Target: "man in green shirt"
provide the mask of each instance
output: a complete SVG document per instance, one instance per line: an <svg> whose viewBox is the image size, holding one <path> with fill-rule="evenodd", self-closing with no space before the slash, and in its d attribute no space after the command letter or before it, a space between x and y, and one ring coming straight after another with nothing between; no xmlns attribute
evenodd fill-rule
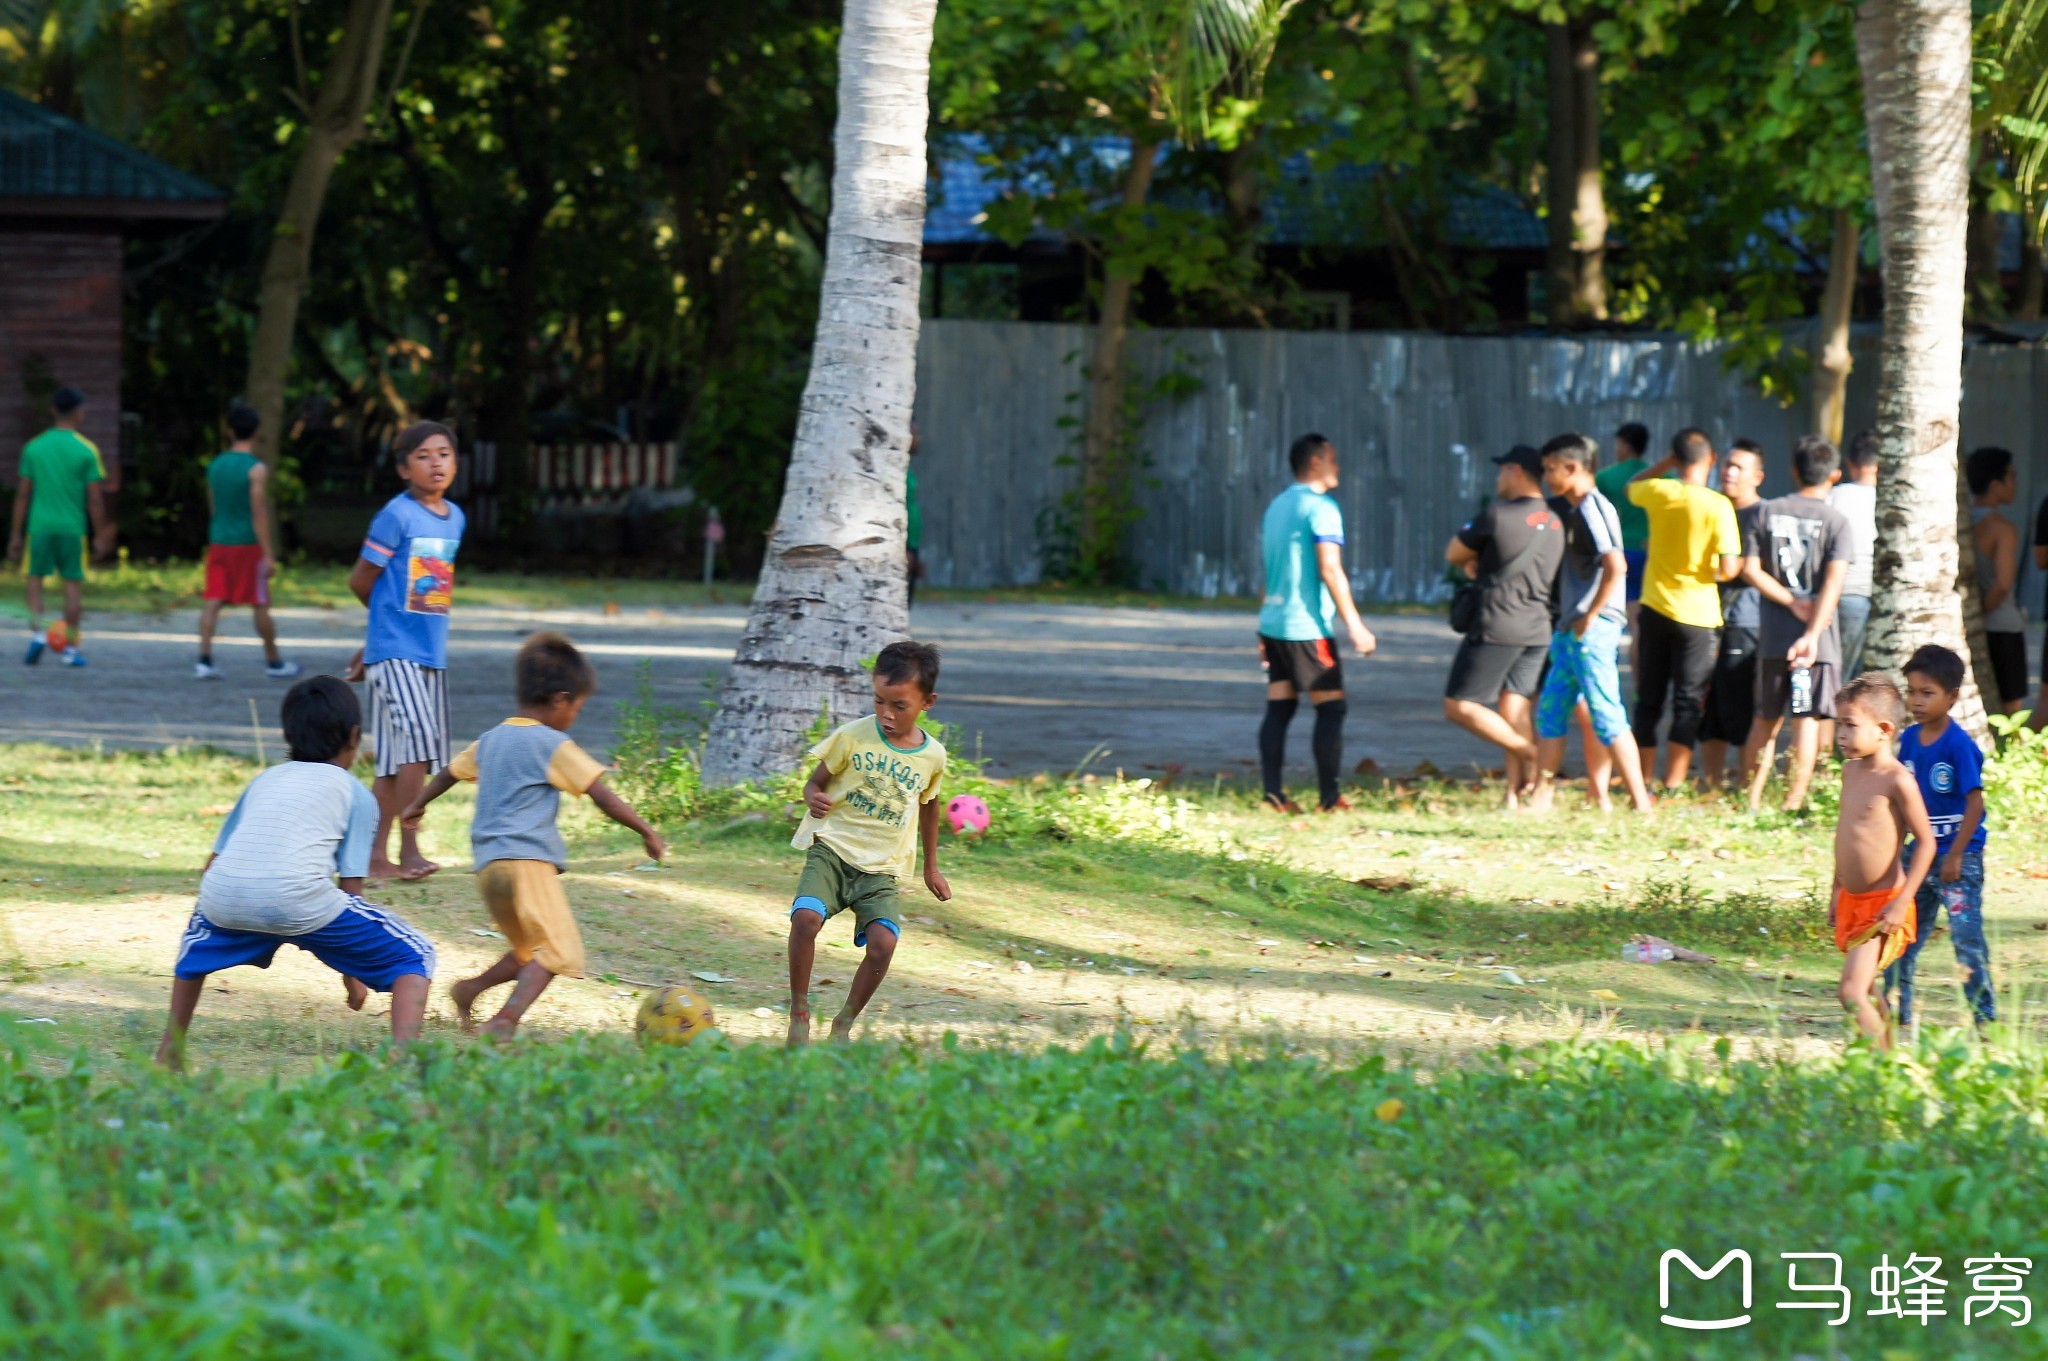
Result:
<svg viewBox="0 0 2048 1361"><path fill-rule="evenodd" d="M1613 446L1614 464L1595 475L1596 488L1613 504L1619 517L1626 574L1624 596L1629 635L1631 671L1638 669L1638 624L1650 525L1645 511L1630 501L1627 486L1648 467L1646 453L1650 437L1647 428L1639 422L1628 422L1617 429Z"/></svg>
<svg viewBox="0 0 2048 1361"><path fill-rule="evenodd" d="M43 631L43 579L54 573L62 579L65 605L59 660L69 667L87 664L77 648L82 610L81 586L87 549L86 528L90 519L94 548L102 555L111 549L113 526L106 516L102 498L103 466L98 447L79 433L85 398L76 388L62 387L52 397L53 428L31 440L23 450L14 502L8 556L10 561L26 555L26 597L32 637L23 661L35 665L52 640Z"/></svg>
<svg viewBox="0 0 2048 1361"><path fill-rule="evenodd" d="M303 673L299 663L284 660L279 653L268 588L276 556L266 494L268 469L252 451L261 418L251 407L237 402L227 415L232 444L206 465L210 527L195 679L223 680L211 654L212 640L224 606L251 605L256 631L264 647L269 679L292 679Z"/></svg>

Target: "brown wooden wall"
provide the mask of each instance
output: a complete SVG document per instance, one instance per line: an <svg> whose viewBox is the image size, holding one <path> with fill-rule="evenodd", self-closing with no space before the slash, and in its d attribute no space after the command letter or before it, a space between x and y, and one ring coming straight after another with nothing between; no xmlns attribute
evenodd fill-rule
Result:
<svg viewBox="0 0 2048 1361"><path fill-rule="evenodd" d="M39 355L55 384L80 388L88 399L82 432L100 446L110 479L118 479L122 329L122 238L118 226L19 229L0 222L0 480L12 486L22 445L49 424L47 409L31 398L25 383Z"/></svg>

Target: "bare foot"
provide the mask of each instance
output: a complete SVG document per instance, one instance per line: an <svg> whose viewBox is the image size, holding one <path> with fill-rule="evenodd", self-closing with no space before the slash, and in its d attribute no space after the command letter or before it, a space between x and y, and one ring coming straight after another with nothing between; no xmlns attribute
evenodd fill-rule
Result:
<svg viewBox="0 0 2048 1361"><path fill-rule="evenodd" d="M483 1024L477 1031L482 1037L497 1042L510 1041L516 1032L518 1023L501 1014Z"/></svg>
<svg viewBox="0 0 2048 1361"><path fill-rule="evenodd" d="M155 1062L169 1071L183 1072L185 1068L183 1043L166 1034L162 1039L155 1053Z"/></svg>
<svg viewBox="0 0 2048 1361"><path fill-rule="evenodd" d="M437 872L441 867L437 862L433 862L422 857L416 856L406 860L396 876L403 881L416 881L424 879Z"/></svg>
<svg viewBox="0 0 2048 1361"><path fill-rule="evenodd" d="M786 1047L793 1048L808 1045L811 1037L811 1013L807 1010L792 1009L786 1039Z"/></svg>
<svg viewBox="0 0 2048 1361"><path fill-rule="evenodd" d="M853 1020L846 1018L835 1018L831 1027L830 1038L833 1043L850 1043Z"/></svg>
<svg viewBox="0 0 2048 1361"><path fill-rule="evenodd" d="M449 997L455 1008L459 1029L463 1034L475 1034L477 1029L472 1010L476 997L483 990L472 980L464 979L453 983L449 989Z"/></svg>
<svg viewBox="0 0 2048 1361"><path fill-rule="evenodd" d="M1539 780L1529 794L1527 802L1529 810L1534 813L1549 813L1554 805L1554 783L1549 780Z"/></svg>
<svg viewBox="0 0 2048 1361"><path fill-rule="evenodd" d="M358 979L352 976L343 976L348 1008L359 1012L363 1008L370 994L370 990Z"/></svg>
<svg viewBox="0 0 2048 1361"><path fill-rule="evenodd" d="M401 877L401 868L382 856L373 856L368 868L366 882L372 885L387 882Z"/></svg>

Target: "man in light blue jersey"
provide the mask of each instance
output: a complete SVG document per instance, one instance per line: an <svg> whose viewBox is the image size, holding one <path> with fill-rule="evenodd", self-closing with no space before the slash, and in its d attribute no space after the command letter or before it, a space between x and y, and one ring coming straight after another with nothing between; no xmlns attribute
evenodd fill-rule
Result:
<svg viewBox="0 0 2048 1361"><path fill-rule="evenodd" d="M1347 707L1334 627L1340 618L1359 657L1370 655L1377 642L1356 611L1342 557L1344 538L1341 509L1329 494L1339 483L1338 456L1328 438L1314 433L1301 436L1290 448L1289 461L1296 482L1272 501L1261 523L1266 590L1259 619L1259 640L1268 678L1268 703L1258 739L1267 805L1284 812L1301 811L1286 795L1282 782L1287 731L1304 691L1317 713L1312 741L1322 811L1333 812L1350 807L1338 792L1342 726Z"/></svg>

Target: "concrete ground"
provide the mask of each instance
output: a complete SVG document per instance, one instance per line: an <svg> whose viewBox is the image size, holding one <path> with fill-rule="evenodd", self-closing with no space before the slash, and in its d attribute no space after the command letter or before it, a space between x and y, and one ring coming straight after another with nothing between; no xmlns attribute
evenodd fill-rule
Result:
<svg viewBox="0 0 2048 1361"><path fill-rule="evenodd" d="M1251 615L1198 610L949 602L916 606L914 632L943 646L945 660L937 718L961 728L999 775L1068 770L1093 757L1092 769L1154 772L1175 764L1204 781L1223 771L1256 775L1255 735L1264 703ZM280 756L275 710L284 686L265 679L246 612L230 612L214 649L226 682L191 680L196 613L87 616L83 646L91 664L82 670L21 666L13 640L0 658L0 740L143 747L208 743ZM458 738L479 732L509 712L512 658L523 635L537 628L560 628L593 656L604 682L576 735L595 751L609 746L618 704L632 694L635 662L647 658L661 700L689 706L708 696L707 681L721 675L742 630L745 607L734 605L605 613L596 608L539 612L457 608L451 642L453 722ZM1372 617L1381 648L1371 660L1345 659L1350 704L1345 763L1371 757L1388 771L1406 771L1425 759L1447 771L1496 764L1497 753L1448 723L1440 714L1441 686L1456 640L1438 615ZM338 672L362 638L360 610L279 610L284 651L313 671ZM1309 780L1309 720L1303 714L1290 737L1291 777Z"/></svg>
<svg viewBox="0 0 2048 1361"><path fill-rule="evenodd" d="M1088 768L1152 774L1174 765L1201 781L1225 772L1256 777L1256 732L1264 705L1252 616L1211 610L949 602L916 606L913 632L942 645L944 668L935 717L962 730L999 776ZM22 667L12 646L0 659L0 741L101 742L121 748L204 743L253 752L260 734L265 754L277 759L276 706L284 687L266 679L245 612L226 619L214 656L229 679L208 684L191 680L196 613L88 616L84 644L88 668ZM603 611L597 608L528 612L474 608L456 610L451 645L453 723L458 739L479 732L510 712L511 660L523 636L539 627L563 630L592 656L604 681L576 736L594 751L609 748L618 704L633 693L635 663L647 658L660 700L691 707L710 695L741 634L744 605ZM1370 757L1389 773L1404 773L1425 760L1450 773L1498 765L1499 753L1442 718L1441 689L1457 640L1439 614L1368 617L1381 645L1372 659L1345 658L1349 705L1345 765ZM285 652L313 671L339 672L362 638L360 610L278 610ZM1302 714L1290 735L1290 780L1309 781L1309 717ZM2039 654L2039 626L2030 632L2030 656Z"/></svg>

